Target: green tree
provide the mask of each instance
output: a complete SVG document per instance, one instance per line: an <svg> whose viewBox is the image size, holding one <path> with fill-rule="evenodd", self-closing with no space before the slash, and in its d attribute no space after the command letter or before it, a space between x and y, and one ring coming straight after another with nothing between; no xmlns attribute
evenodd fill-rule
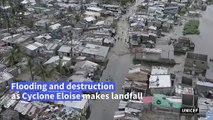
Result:
<svg viewBox="0 0 213 120"><path fill-rule="evenodd" d="M77 115L76 115L70 119L74 120L87 120L86 115L84 114L79 114Z"/></svg>
<svg viewBox="0 0 213 120"><path fill-rule="evenodd" d="M49 65L40 63L36 65L35 70L35 75L36 75L40 76L42 81L48 81L49 79L53 80L54 79L58 79L59 74L57 70L56 70L54 66L47 64Z"/></svg>
<svg viewBox="0 0 213 120"><path fill-rule="evenodd" d="M120 0L120 5L122 6L126 6L129 1L130 0Z"/></svg>
<svg viewBox="0 0 213 120"><path fill-rule="evenodd" d="M15 45L9 52L9 53L6 57L5 62L10 66L12 66L16 64L22 60L23 54L20 48L18 47L20 46Z"/></svg>
<svg viewBox="0 0 213 120"><path fill-rule="evenodd" d="M31 76L31 80L34 81L34 70L36 65L34 59L36 59L31 56L27 55L24 56L27 58L27 66L28 66L27 70L28 68Z"/></svg>
<svg viewBox="0 0 213 120"><path fill-rule="evenodd" d="M81 20L82 16L80 12L76 12L75 14L75 18L76 22L79 22Z"/></svg>

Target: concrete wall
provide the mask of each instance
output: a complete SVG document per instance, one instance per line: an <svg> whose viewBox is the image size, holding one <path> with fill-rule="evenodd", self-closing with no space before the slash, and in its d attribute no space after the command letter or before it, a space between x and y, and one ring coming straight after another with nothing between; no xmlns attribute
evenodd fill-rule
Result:
<svg viewBox="0 0 213 120"><path fill-rule="evenodd" d="M172 92L172 87L167 87L169 88L151 88L150 90L151 94L161 94L170 95Z"/></svg>
<svg viewBox="0 0 213 120"><path fill-rule="evenodd" d="M159 61L161 57L161 54L159 53L142 53L142 59L144 60L155 61Z"/></svg>

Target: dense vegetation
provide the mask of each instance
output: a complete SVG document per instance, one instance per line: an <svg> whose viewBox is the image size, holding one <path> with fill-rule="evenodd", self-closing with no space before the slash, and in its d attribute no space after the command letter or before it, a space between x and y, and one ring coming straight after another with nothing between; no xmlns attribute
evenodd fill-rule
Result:
<svg viewBox="0 0 213 120"><path fill-rule="evenodd" d="M187 22L184 27L183 31L183 35L189 35L196 34L200 34L199 27L199 20L191 20Z"/></svg>

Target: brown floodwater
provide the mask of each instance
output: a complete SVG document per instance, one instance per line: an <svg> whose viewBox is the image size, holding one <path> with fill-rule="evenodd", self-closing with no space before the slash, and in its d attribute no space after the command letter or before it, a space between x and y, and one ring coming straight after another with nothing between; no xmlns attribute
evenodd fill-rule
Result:
<svg viewBox="0 0 213 120"><path fill-rule="evenodd" d="M207 10L204 12L203 13L201 18L200 19L200 25L199 27L200 31L200 35L198 35L190 36L195 43L196 46L194 52L199 53L206 54L210 57L209 58L213 57L213 6L208 6Z"/></svg>

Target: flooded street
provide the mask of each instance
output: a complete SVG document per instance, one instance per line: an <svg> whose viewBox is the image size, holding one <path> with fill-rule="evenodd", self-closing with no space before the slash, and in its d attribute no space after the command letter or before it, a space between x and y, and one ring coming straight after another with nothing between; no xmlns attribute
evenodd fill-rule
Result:
<svg viewBox="0 0 213 120"><path fill-rule="evenodd" d="M209 58L213 57L213 45L212 47L213 43L213 6L208 6L207 10L205 11L200 19L200 28L199 26L200 31L200 35L189 36L195 43L196 47L195 45L195 52L209 55Z"/></svg>

